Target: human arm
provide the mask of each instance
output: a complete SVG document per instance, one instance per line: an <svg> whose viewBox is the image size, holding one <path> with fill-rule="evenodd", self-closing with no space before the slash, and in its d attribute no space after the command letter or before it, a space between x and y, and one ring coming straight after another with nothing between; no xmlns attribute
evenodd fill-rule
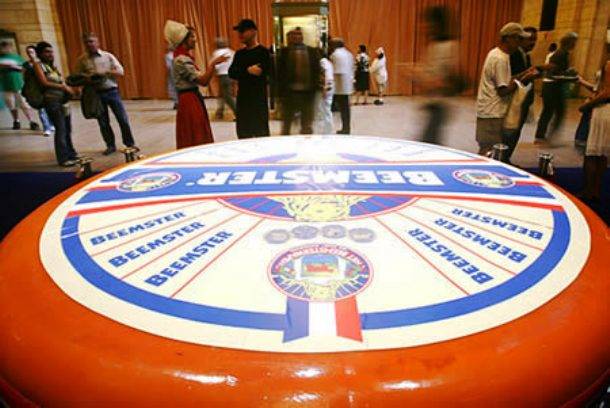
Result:
<svg viewBox="0 0 610 408"><path fill-rule="evenodd" d="M106 73L104 74L115 76L124 76L124 69L122 65L118 59L112 54L111 53L107 53L107 55L110 61L110 70Z"/></svg>

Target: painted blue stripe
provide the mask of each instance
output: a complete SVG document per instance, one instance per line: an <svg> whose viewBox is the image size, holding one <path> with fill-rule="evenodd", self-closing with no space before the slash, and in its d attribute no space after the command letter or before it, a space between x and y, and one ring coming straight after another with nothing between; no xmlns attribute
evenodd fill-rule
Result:
<svg viewBox="0 0 610 408"><path fill-rule="evenodd" d="M308 336L309 332L309 303L302 300L291 298L287 298L286 324L284 331L283 341L286 342L294 340Z"/></svg>
<svg viewBox="0 0 610 408"><path fill-rule="evenodd" d="M214 307L163 297L132 286L114 277L102 268L86 253L79 236L75 234L62 240L62 248L76 271L91 284L115 297L147 309L173 316L206 323L265 330L280 330L290 333L304 333L303 324L308 324L308 311L303 310L307 302L289 299L286 314L253 312ZM362 328L370 330L404 326L436 321L453 317L476 311L516 296L534 285L548 275L562 258L569 243L570 227L567 215L562 211L553 211L554 233L546 249L531 265L518 275L495 287L473 295L455 300L427 306L383 312L363 313L361 317ZM66 230L77 230L80 216L65 218L62 228Z"/></svg>

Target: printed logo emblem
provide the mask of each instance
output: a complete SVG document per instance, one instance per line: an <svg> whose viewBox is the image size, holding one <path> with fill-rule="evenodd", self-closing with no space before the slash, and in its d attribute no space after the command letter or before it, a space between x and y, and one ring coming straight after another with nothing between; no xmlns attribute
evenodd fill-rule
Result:
<svg viewBox="0 0 610 408"><path fill-rule="evenodd" d="M280 256L272 263L269 273L271 279L279 290L286 295L297 299L324 302L330 302L358 294L371 282L371 269L363 257L344 247L333 245L317 244L294 249Z"/></svg>
<svg viewBox="0 0 610 408"><path fill-rule="evenodd" d="M160 189L171 186L180 180L180 174L176 173L162 172L154 173L141 174L127 179L123 181L118 185L117 190L125 192L146 192Z"/></svg>
<svg viewBox="0 0 610 408"><path fill-rule="evenodd" d="M457 180L467 184L480 187L495 188L495 189L502 188L508 188L514 186L515 182L509 177L496 173L484 170L458 170L453 173L453 175Z"/></svg>

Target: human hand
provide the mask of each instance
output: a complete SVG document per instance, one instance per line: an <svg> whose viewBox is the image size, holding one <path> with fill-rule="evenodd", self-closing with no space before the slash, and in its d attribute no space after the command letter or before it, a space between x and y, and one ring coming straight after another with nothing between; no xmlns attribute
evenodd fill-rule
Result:
<svg viewBox="0 0 610 408"><path fill-rule="evenodd" d="M262 69L260 66L260 64L256 64L248 67L247 70L248 73L255 76L259 76L262 75Z"/></svg>
<svg viewBox="0 0 610 408"><path fill-rule="evenodd" d="M63 90L70 95L73 96L77 93L76 89L69 86L65 84L63 86Z"/></svg>
<svg viewBox="0 0 610 408"><path fill-rule="evenodd" d="M214 66L222 63L227 61L230 57L227 55L221 55L211 60L210 64Z"/></svg>

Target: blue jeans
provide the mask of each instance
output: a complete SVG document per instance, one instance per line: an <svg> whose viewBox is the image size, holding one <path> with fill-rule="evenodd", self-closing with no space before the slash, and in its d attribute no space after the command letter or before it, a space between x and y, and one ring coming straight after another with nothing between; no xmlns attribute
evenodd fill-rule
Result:
<svg viewBox="0 0 610 408"><path fill-rule="evenodd" d="M115 148L115 136L110 123L108 108L111 109L120 127L123 144L129 147L135 144L130 127L128 117L119 93L118 88L113 88L111 89L102 91L98 91L104 110L103 114L97 119L102 135L107 147Z"/></svg>
<svg viewBox="0 0 610 408"><path fill-rule="evenodd" d="M66 114L63 104L59 101L46 101L44 108L52 125L55 127L54 144L56 157L58 164L61 164L68 160L75 159L77 155L72 143L71 134L71 118L69 114Z"/></svg>
<svg viewBox="0 0 610 408"><path fill-rule="evenodd" d="M54 132L55 128L51 122L44 108L42 108L38 110L40 120L42 124L44 132Z"/></svg>

